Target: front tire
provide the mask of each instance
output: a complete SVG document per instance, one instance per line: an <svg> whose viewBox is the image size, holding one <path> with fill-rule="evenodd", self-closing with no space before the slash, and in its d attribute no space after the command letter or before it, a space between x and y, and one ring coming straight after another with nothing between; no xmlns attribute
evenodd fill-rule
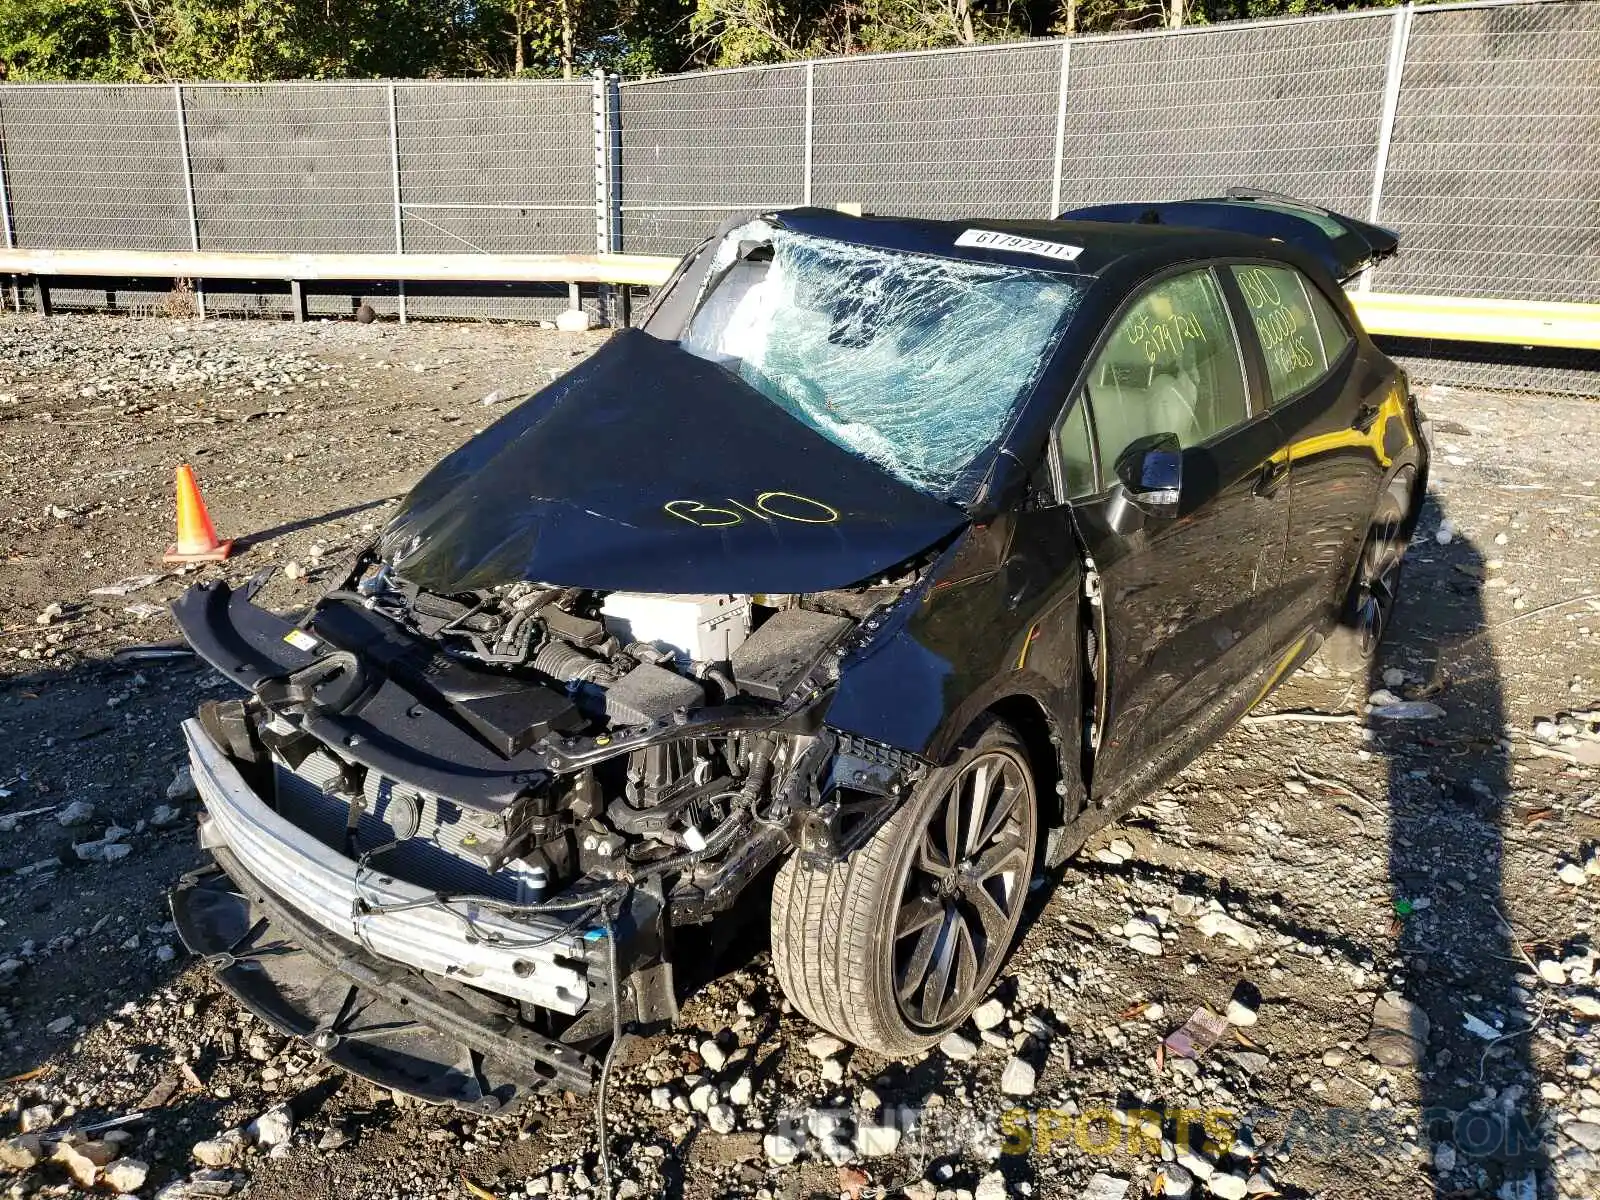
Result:
<svg viewBox="0 0 1600 1200"><path fill-rule="evenodd" d="M771 948L779 981L790 1002L817 1025L868 1050L894 1059L925 1049L963 1021L988 990L1010 950L1027 895L1036 853L1038 818L1036 786L1022 742L1005 723L991 718L974 727L949 763L928 773L908 801L865 843L844 860L820 869L807 869L792 855L774 880Z"/></svg>

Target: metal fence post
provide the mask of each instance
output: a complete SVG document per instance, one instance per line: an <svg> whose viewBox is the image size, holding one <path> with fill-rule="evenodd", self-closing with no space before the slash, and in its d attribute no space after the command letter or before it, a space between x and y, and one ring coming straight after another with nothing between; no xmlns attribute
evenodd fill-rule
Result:
<svg viewBox="0 0 1600 1200"><path fill-rule="evenodd" d="M0 228L3 232L5 248L11 249L16 247L14 225L7 178L8 166L8 158L3 138L3 126L0 126Z"/></svg>
<svg viewBox="0 0 1600 1200"><path fill-rule="evenodd" d="M178 146L183 183L191 250L198 252L200 247L191 155L187 133L187 126L182 85L174 84L172 89L178 138ZM195 283L195 297L199 319L204 320L206 316L203 282L197 279Z"/></svg>
<svg viewBox="0 0 1600 1200"><path fill-rule="evenodd" d="M606 133L607 173L608 251L619 254L623 249L623 218L622 145L620 76L611 73L607 80L606 94L607 116ZM627 285L619 285L614 290L616 305L615 320L623 328L631 326L631 288Z"/></svg>
<svg viewBox="0 0 1600 1200"><path fill-rule="evenodd" d="M803 203L809 206L813 201L814 80L815 72L815 62L807 59L805 80L803 185L802 189Z"/></svg>
<svg viewBox="0 0 1600 1200"><path fill-rule="evenodd" d="M3 122L0 122L0 236L3 236L5 249L15 248L15 233L7 179L8 166ZM17 277L12 276L8 286L12 306L19 314L22 310L20 287Z"/></svg>
<svg viewBox="0 0 1600 1200"><path fill-rule="evenodd" d="M595 220L595 251L602 254L610 251L611 210L609 181L610 141L606 72L596 68L592 74L593 141L593 197ZM571 308L581 308L581 294L578 284L569 284ZM598 287L602 320L607 316L606 305L608 290L604 284Z"/></svg>
<svg viewBox="0 0 1600 1200"><path fill-rule="evenodd" d="M1062 173L1064 161L1064 141L1067 110L1071 49L1071 39L1063 39L1061 57L1051 192L1050 208L1046 219L1053 219L1061 212L1062 182Z"/></svg>
<svg viewBox="0 0 1600 1200"><path fill-rule="evenodd" d="M1383 103L1368 214L1368 221L1378 223L1384 180L1396 116L1413 12L1411 3L1407 0L1394 14L1387 65ZM1369 269L1363 272L1358 285L1360 291L1370 291L1373 271Z"/></svg>
<svg viewBox="0 0 1600 1200"><path fill-rule="evenodd" d="M389 136L391 157L392 213L395 253L404 253L400 163L399 154L396 89L392 80L386 87ZM401 324L406 324L408 319L405 281L401 280L398 284L398 319Z"/></svg>

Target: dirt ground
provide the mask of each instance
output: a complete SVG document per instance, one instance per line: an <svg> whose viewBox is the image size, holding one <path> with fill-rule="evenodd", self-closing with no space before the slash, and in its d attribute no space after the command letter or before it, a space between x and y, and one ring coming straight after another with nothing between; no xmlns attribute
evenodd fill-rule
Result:
<svg viewBox="0 0 1600 1200"><path fill-rule="evenodd" d="M685 1006L683 1028L630 1047L614 1078L609 1130L618 1196L909 1196L918 1200L1183 1194L1328 1198L1600 1195L1600 1040L1594 940L1600 827L1600 404L1423 389L1437 449L1430 501L1406 567L1403 608L1379 674L1367 681L1301 672L1180 778L1036 888L1026 930L984 1024L915 1061L891 1063L829 1045L782 1003L758 936ZM183 760L177 723L222 685L184 657L131 661L117 652L176 636L165 605L196 580L273 571L262 602L284 610L303 607L426 466L593 349L603 337L499 326L206 323L80 317L0 320L0 1007L0 1137L29 1127L123 1137L119 1152L148 1166L140 1194L288 1197L572 1197L600 1194L591 1103L552 1095L512 1119L478 1121L406 1104L337 1073L241 1011L175 941L163 894L180 873L198 865L191 796L169 788ZM193 462L219 530L240 544L227 564L162 574L158 556L172 535L172 470ZM206 1176L193 1150L283 1103L292 1126ZM1202 1005L1233 1021L1193 1060L1160 1047ZM65 1162L8 1175L10 1195L70 1195ZM151 573L160 576L117 595L94 591ZM1175 1116L1206 1132L1186 1146Z"/></svg>

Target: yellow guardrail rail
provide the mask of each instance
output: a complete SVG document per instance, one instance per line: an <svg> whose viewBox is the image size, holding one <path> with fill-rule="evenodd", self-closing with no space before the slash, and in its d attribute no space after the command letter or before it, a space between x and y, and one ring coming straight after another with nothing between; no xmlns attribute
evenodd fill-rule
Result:
<svg viewBox="0 0 1600 1200"><path fill-rule="evenodd" d="M602 283L659 287L669 276L678 261L672 257L618 254L521 254L251 253L247 252L0 249L0 275L27 276L39 281L54 277L223 279L289 282L298 294L300 283L337 281ZM1505 345L1600 350L1600 304L1470 298L1355 291L1349 296L1367 330L1374 335L1492 343ZM41 310L48 305L41 286Z"/></svg>
<svg viewBox="0 0 1600 1200"><path fill-rule="evenodd" d="M1367 331L1372 335L1466 341L1508 345L1600 350L1600 304L1472 298L1351 291L1350 298Z"/></svg>
<svg viewBox="0 0 1600 1200"><path fill-rule="evenodd" d="M546 253L524 254L263 253L253 252L98 250L82 249L0 249L0 273L38 277L73 276L298 281L510 282L597 283L660 285L676 265L677 258L638 255Z"/></svg>
<svg viewBox="0 0 1600 1200"><path fill-rule="evenodd" d="M50 278L138 279L151 278L287 282L295 321L308 319L304 284L315 282L381 281L402 283L400 318L405 321L404 283L564 283L574 288L581 283L654 286L664 282L677 263L675 258L636 255L547 253L516 254L291 253L61 249L0 249L0 276L31 277L37 313L50 315Z"/></svg>

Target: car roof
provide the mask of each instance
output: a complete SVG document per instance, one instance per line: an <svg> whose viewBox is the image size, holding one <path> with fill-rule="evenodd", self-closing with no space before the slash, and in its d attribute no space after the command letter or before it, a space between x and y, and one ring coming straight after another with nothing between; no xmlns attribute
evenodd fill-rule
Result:
<svg viewBox="0 0 1600 1200"><path fill-rule="evenodd" d="M1206 258L1274 257L1302 265L1305 257L1271 239L1224 231L1159 224L1057 219L1007 220L976 218L953 220L860 216L814 207L776 211L767 219L794 232L863 246L1084 277L1121 273L1116 268L1137 268L1141 274L1172 264ZM971 233L1003 234L999 239L971 238ZM1059 246L1075 251L1069 258Z"/></svg>

